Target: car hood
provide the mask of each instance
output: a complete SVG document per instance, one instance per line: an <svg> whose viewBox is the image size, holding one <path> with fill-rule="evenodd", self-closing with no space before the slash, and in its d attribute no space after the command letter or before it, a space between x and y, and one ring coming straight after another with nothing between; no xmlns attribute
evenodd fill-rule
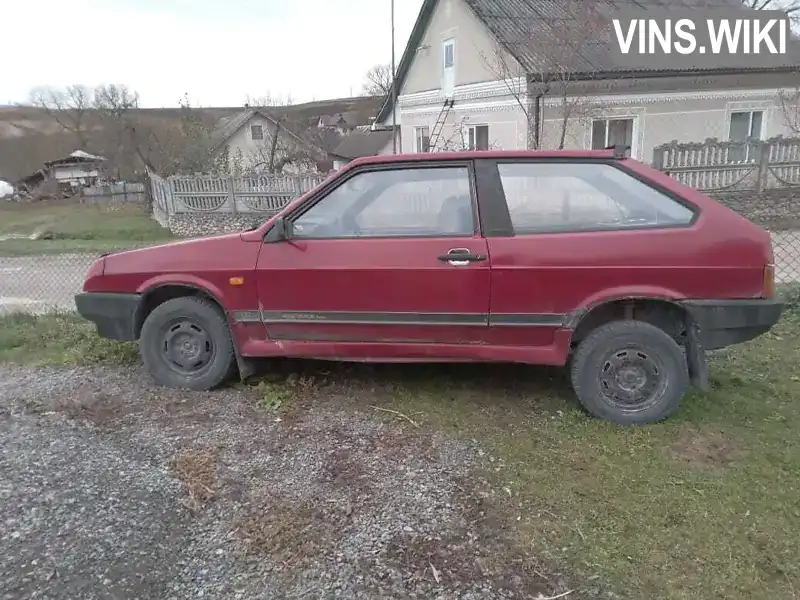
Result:
<svg viewBox="0 0 800 600"><path fill-rule="evenodd" d="M244 243L240 233L229 233L214 236L186 239L105 254L105 273L144 272L199 270L224 264L228 266L234 260L241 255L241 248Z"/></svg>
<svg viewBox="0 0 800 600"><path fill-rule="evenodd" d="M237 240L241 240L241 232L228 233L209 236L205 236L190 238L184 238L132 248L106 252L102 253L101 256L106 256L129 255L147 253L154 251L161 251L195 246L199 243L220 241Z"/></svg>

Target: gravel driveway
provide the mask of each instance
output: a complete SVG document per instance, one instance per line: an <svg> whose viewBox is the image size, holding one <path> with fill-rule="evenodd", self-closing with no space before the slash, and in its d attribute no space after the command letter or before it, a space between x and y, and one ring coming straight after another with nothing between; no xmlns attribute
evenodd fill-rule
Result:
<svg viewBox="0 0 800 600"><path fill-rule="evenodd" d="M535 598L569 591L560 576L542 577L543 567L515 546L494 505L505 495L489 483L491 473L503 467L477 443L418 428L390 412L381 412L355 400L360 391L336 387L295 400L282 414L260 406L253 388L234 388L208 393L184 392L154 387L145 374L100 368L0 367L0 505L4 506L0 533L0 587L3 599L196 598L242 599L315 598ZM572 593L568 599L595 597Z"/></svg>

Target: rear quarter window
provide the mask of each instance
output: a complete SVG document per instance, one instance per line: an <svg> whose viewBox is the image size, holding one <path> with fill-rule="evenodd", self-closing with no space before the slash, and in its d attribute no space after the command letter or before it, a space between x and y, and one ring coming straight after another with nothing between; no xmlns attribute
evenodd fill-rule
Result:
<svg viewBox="0 0 800 600"><path fill-rule="evenodd" d="M515 234L555 232L592 231L610 229L669 227L688 225L694 218L694 211L676 200L616 167L602 163L542 163L500 163L498 169Z"/></svg>

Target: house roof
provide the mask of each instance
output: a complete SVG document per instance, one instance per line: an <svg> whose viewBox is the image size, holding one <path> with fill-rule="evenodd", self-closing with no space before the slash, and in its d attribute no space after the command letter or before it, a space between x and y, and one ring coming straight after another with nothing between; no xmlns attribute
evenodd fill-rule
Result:
<svg viewBox="0 0 800 600"><path fill-rule="evenodd" d="M392 131L371 131L357 130L345 136L339 145L335 149L333 153L344 158L353 159L366 156L374 156L392 140Z"/></svg>
<svg viewBox="0 0 800 600"><path fill-rule="evenodd" d="M608 35L583 35L580 47L575 48L575 40L565 40L565 31L585 32L588 26L585 12L595 11L606 18L622 10L667 10L672 8L719 9L727 8L741 10L745 8L741 0L462 0L492 36L520 65L528 74L539 74L546 68L542 58L543 48L555 56L566 44L570 44L570 69L576 79L582 76L607 79L619 77L673 75L690 72L730 72L731 69L698 68L692 71L665 71L642 65L622 65L617 62ZM397 70L397 87L401 89L439 0L424 0L422 6ZM793 38L783 65L735 69L739 72L794 70L800 62L800 47ZM392 97L387 96L378 115L377 121L385 121L392 108Z"/></svg>
<svg viewBox="0 0 800 600"><path fill-rule="evenodd" d="M67 156L62 158L51 160L44 163L46 166L50 166L62 163L89 162L99 162L107 160L103 157L90 154L82 150L75 150Z"/></svg>

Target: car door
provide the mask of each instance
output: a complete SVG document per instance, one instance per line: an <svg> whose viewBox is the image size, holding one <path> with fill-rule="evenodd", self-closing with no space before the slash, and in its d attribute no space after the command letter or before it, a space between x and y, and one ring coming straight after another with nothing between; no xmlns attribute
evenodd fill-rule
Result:
<svg viewBox="0 0 800 600"><path fill-rule="evenodd" d="M692 260L703 256L703 240L694 238L686 231L695 220L695 210L676 197L637 178L617 161L593 158L553 159L487 161L479 170L504 199L492 205L498 211L504 211L505 226L499 226L488 240L492 261L492 298L488 338L490 343L508 345L547 346L556 343L557 330L567 323L571 312L599 300L638 294L660 296L663 289L678 289L718 276L694 265Z"/></svg>
<svg viewBox="0 0 800 600"><path fill-rule="evenodd" d="M350 355L375 351L356 344L475 344L483 342L488 323L490 271L486 242L479 232L471 162L432 162L363 166L333 181L286 218L291 231L290 239L264 243L257 262L257 283L262 317L270 340L353 343L342 351ZM440 348L430 354L448 354Z"/></svg>

